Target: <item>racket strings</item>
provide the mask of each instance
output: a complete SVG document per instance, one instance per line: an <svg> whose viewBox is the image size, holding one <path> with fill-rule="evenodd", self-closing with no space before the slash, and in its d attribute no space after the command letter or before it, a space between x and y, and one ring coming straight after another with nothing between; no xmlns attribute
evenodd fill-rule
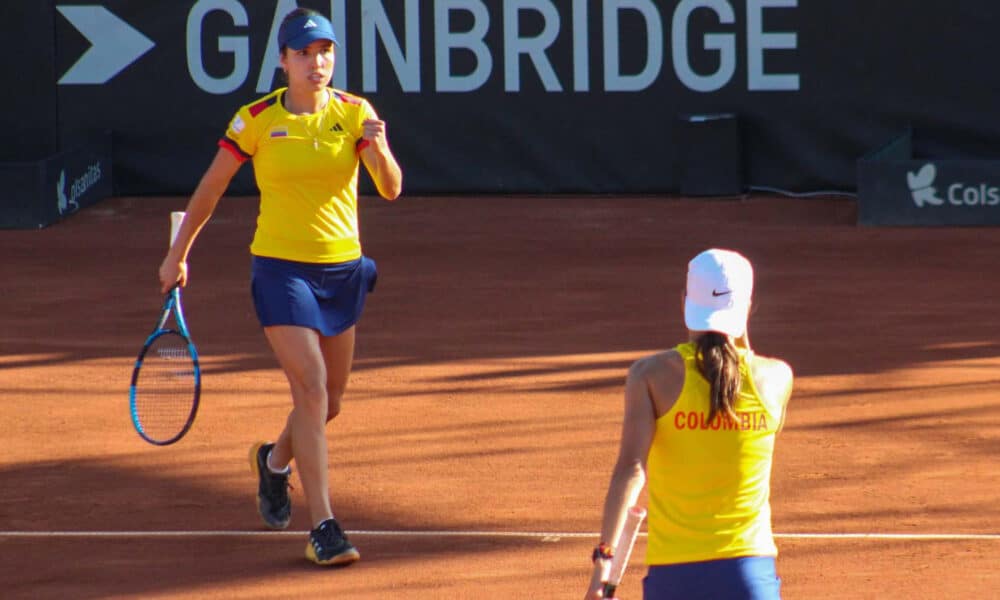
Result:
<svg viewBox="0 0 1000 600"><path fill-rule="evenodd" d="M154 440L167 440L179 434L187 425L191 415L196 384L196 368L187 344L181 336L167 334L156 339L145 354L135 389L135 412L139 424L146 435Z"/></svg>

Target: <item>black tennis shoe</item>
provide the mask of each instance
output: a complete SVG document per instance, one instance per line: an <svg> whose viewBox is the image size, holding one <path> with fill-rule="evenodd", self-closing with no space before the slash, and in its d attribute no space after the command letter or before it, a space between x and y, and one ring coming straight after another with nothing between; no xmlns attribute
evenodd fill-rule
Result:
<svg viewBox="0 0 1000 600"><path fill-rule="evenodd" d="M345 534L336 520L331 518L324 521L316 528L311 531L305 553L308 560L320 565L346 565L360 560L360 555L356 548L349 542Z"/></svg>
<svg viewBox="0 0 1000 600"><path fill-rule="evenodd" d="M265 442L257 442L251 447L249 459L252 471L258 476L258 483L257 503L258 511L267 526L273 529L284 529L288 527L291 517L291 502L288 494L290 470L286 473L280 474L273 473L267 466L267 457L274 444Z"/></svg>

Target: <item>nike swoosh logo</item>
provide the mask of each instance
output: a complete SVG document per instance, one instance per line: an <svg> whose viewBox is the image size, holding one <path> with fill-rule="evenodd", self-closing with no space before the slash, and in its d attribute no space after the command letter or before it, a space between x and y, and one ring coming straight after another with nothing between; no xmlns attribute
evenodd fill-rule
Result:
<svg viewBox="0 0 1000 600"><path fill-rule="evenodd" d="M731 290L726 291L722 292L718 292L715 290L713 290L712 293L713 296L716 297L727 295L732 293Z"/></svg>

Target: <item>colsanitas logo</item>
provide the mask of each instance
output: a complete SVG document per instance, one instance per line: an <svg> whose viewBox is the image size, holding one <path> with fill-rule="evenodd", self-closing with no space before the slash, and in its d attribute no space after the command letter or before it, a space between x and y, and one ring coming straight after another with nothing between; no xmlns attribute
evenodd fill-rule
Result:
<svg viewBox="0 0 1000 600"><path fill-rule="evenodd" d="M69 190L69 194L66 193L66 174L65 170L61 170L57 186L58 209L61 215L73 212L79 209L79 199L92 187L101 180L102 176L100 162L97 162L87 168L87 171L80 177L74 180L71 185Z"/></svg>
<svg viewBox="0 0 1000 600"><path fill-rule="evenodd" d="M944 200L938 197L936 190L933 186L936 176L936 167L929 163L915 173L911 172L907 172L907 180L914 202L919 207L923 207L926 203L935 206L939 206L943 204Z"/></svg>
<svg viewBox="0 0 1000 600"><path fill-rule="evenodd" d="M940 198L937 194L937 190L934 186L937 175L936 166L932 163L928 163L916 172L907 172L907 182L916 206L922 208L926 205L935 206L941 206L946 203L953 206L995 206L1000 205L1000 188L983 183L975 185L970 185L960 182L950 184L947 188L947 200Z"/></svg>

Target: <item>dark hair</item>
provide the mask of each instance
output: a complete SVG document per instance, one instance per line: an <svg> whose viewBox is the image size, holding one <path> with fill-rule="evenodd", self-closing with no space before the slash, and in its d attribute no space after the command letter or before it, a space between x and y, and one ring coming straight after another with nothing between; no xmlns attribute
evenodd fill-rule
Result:
<svg viewBox="0 0 1000 600"><path fill-rule="evenodd" d="M313 16L322 15L317 11L312 9L299 7L289 12L282 20L280 27L281 28L285 27L290 22L301 17L308 16ZM280 53L284 54L287 48L287 45L282 45L279 49Z"/></svg>
<svg viewBox="0 0 1000 600"><path fill-rule="evenodd" d="M707 332L695 339L696 351L696 363L699 371L711 385L710 400L709 423L721 412L734 421L738 418L734 408L741 385L741 376L739 368L739 354L726 335L716 332Z"/></svg>

